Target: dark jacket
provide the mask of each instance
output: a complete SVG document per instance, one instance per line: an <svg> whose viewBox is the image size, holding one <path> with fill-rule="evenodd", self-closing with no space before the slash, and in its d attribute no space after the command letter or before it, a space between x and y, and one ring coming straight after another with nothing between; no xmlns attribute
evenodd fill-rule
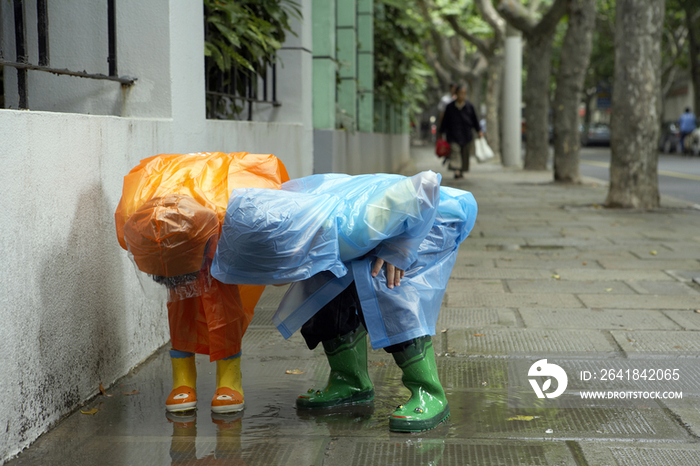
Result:
<svg viewBox="0 0 700 466"><path fill-rule="evenodd" d="M472 130L479 131L479 119L473 106L469 101L465 101L464 105L460 110L456 106L456 100L447 105L440 127L439 134L446 134L446 140L450 143L457 143L461 145L465 145L471 142L473 138Z"/></svg>

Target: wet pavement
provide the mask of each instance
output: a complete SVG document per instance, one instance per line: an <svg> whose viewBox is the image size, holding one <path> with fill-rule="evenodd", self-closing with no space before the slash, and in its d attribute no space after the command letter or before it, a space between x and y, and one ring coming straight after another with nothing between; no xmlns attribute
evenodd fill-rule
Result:
<svg viewBox="0 0 700 466"><path fill-rule="evenodd" d="M369 371L377 392L372 405L315 412L296 411L295 395L324 383L329 370L321 348L309 352L298 333L285 342L270 321L285 288L268 287L244 339L242 367L246 409L238 415L212 415L208 403L214 393L215 365L205 356L197 356L199 409L194 416L165 415L164 402L171 388L170 363L165 347L127 376L85 406L82 411L68 417L7 465L385 465L696 465L700 463L700 374L688 374L692 382L683 399L623 405L601 403L579 408L512 407L507 357L515 353L544 354L578 354L627 359L641 352L678 352L700 365L700 288L692 280L700 275L700 213L677 200L663 199L664 209L645 213L601 209L607 188L589 179L581 188L549 184L550 174L506 170L494 165L476 166L463 181L455 182L444 172L444 183L472 191L479 204L479 216L471 237L462 246L443 304L435 342L439 372L450 403L452 418L432 431L414 434L389 433L388 416L408 395L393 359L382 351L369 351ZM414 149L415 169L442 169L428 150Z"/></svg>

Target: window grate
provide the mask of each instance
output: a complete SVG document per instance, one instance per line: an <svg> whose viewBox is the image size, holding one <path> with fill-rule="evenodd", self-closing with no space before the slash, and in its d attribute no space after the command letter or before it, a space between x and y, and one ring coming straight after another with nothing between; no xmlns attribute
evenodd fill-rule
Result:
<svg viewBox="0 0 700 466"><path fill-rule="evenodd" d="M117 69L116 9L115 0L107 0L108 8L108 57L109 71L108 75L50 67L48 0L36 0L37 15L38 51L39 59L37 64L29 63L27 44L27 34L25 8L25 0L13 0L14 25L15 33L15 61L7 60L4 55L4 48L0 37L0 66L6 66L16 68L18 76L19 109L28 109L28 96L27 73L30 70L48 72L58 75L66 75L92 79L115 81L128 86L133 85L136 79L128 76L118 76Z"/></svg>

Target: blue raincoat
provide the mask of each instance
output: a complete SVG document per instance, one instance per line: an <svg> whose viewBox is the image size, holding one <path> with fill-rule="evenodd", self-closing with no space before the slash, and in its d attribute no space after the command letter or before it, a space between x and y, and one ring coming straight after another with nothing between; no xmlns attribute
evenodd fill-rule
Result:
<svg viewBox="0 0 700 466"><path fill-rule="evenodd" d="M211 269L212 276L225 283L246 284L271 284L292 283L272 320L284 337L288 338L319 310L355 280L372 346L377 349L425 335L433 335L446 286L456 259L459 244L466 238L474 225L478 207L471 193L448 187L440 187L440 175L427 171L409 178L397 175L382 174L353 176L337 174L315 175L283 183L281 191L251 188L234 190L229 201L220 239ZM400 286L388 289L384 268L376 278L370 274L376 256L406 271Z"/></svg>

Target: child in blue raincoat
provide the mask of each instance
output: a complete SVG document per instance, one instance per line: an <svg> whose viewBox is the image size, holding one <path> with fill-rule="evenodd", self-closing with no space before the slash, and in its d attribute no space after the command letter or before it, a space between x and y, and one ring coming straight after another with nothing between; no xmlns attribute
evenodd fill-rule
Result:
<svg viewBox="0 0 700 466"><path fill-rule="evenodd" d="M461 243L473 228L477 212L476 202L470 193L440 185L440 175L428 171L409 177L383 174L354 176L335 174L315 175L284 183L281 190L249 189L233 190L211 272L220 282L242 284L273 284L292 283L273 320L286 339L299 328L310 350L322 343L331 367L328 383L322 390L311 389L297 398L297 407L304 409L325 408L371 401L374 397L373 385L368 375L366 340L368 334L373 348L383 348L392 355L403 372L403 382L413 395L390 416L390 430L408 432L428 430L449 417L449 407L438 377L432 341L442 299Z"/></svg>

